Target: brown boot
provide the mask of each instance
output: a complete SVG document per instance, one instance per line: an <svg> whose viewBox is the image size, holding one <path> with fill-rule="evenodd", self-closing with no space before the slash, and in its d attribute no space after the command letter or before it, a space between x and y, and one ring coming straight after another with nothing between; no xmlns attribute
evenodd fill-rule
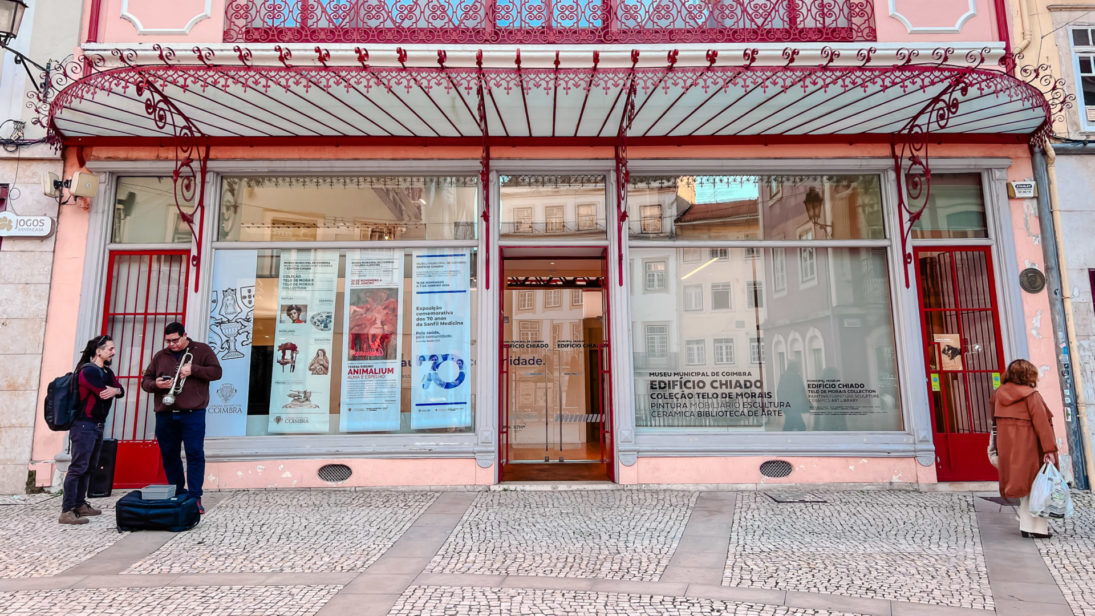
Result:
<svg viewBox="0 0 1095 616"><path fill-rule="evenodd" d="M86 517L82 517L77 514L75 510L71 510L62 513L58 521L59 523L64 524L77 525L90 523Z"/></svg>
<svg viewBox="0 0 1095 616"><path fill-rule="evenodd" d="M77 515L82 517L97 516L102 514L101 510L94 507L89 503L85 501L85 502L77 506L74 511L75 511Z"/></svg>

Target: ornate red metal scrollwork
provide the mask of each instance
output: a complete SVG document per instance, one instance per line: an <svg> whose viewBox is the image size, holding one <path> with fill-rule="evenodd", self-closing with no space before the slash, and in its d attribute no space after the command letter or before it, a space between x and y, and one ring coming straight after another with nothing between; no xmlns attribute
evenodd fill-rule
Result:
<svg viewBox="0 0 1095 616"><path fill-rule="evenodd" d="M617 142L615 148L615 167L617 210L616 215L618 284L623 287L624 281L624 245L628 216L627 199L629 176L627 152L627 137L633 123L636 112L635 98L636 92L634 73L639 57L639 50L632 50L631 54L632 62L632 74L627 83L625 99L619 127L617 134Z"/></svg>
<svg viewBox="0 0 1095 616"><path fill-rule="evenodd" d="M485 263L486 279L485 286L488 291L490 287L490 265L491 245L490 200L491 187L490 178L490 142L485 97L485 84L482 73L483 57L483 51L479 49L476 55L477 75L477 116L482 138L482 146L480 176L480 186L483 196L483 209L480 216L484 223Z"/></svg>
<svg viewBox="0 0 1095 616"><path fill-rule="evenodd" d="M605 0L586 2L578 0L345 0L227 0L223 42L400 44L423 43L490 44L611 44L658 43L829 42L876 41L873 0L714 0L706 3L689 0Z"/></svg>
<svg viewBox="0 0 1095 616"><path fill-rule="evenodd" d="M191 120L150 80L145 79L136 84L136 95L144 97L144 112L153 120L159 129L170 129L174 137L175 155L175 168L172 175L174 186L174 198L177 211L190 230L195 242L190 264L194 267L194 292L198 290L203 242L204 214L204 203L209 152L209 147L200 143L203 134ZM194 208L188 213L184 208L184 204L191 204Z"/></svg>
<svg viewBox="0 0 1095 616"><path fill-rule="evenodd" d="M897 187L898 217L900 223L904 276L906 289L912 286L908 268L912 263L911 239L913 228L922 215L930 199L931 187L931 174L928 139L931 131L945 129L954 115L958 112L961 98L966 95L970 86L966 81L972 70L958 73L909 121L891 145Z"/></svg>

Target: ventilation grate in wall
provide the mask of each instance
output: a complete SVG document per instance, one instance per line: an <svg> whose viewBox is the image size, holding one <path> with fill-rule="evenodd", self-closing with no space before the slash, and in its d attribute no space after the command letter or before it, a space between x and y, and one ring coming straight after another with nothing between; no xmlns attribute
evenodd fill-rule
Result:
<svg viewBox="0 0 1095 616"><path fill-rule="evenodd" d="M789 462L782 460L769 460L762 463L759 468L762 475L771 478L780 478L789 476L792 471L792 466Z"/></svg>
<svg viewBox="0 0 1095 616"><path fill-rule="evenodd" d="M321 467L318 472L319 479L331 483L336 483L346 481L352 474L352 470L347 466L343 464L328 464Z"/></svg>

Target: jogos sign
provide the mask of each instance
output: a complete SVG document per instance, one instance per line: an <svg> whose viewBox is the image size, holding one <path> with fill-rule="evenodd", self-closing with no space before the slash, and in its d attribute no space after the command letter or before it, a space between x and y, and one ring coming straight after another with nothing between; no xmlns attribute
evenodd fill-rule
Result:
<svg viewBox="0 0 1095 616"><path fill-rule="evenodd" d="M52 233L54 225L53 219L47 216L18 216L10 212L0 212L0 237L47 237Z"/></svg>

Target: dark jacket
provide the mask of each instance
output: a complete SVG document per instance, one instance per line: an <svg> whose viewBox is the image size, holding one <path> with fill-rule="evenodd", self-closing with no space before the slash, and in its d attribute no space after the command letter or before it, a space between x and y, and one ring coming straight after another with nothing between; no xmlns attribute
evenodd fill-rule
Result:
<svg viewBox="0 0 1095 616"><path fill-rule="evenodd" d="M118 381L114 373L107 367L101 368L92 362L82 366L78 374L79 398L81 402L81 410L76 419L98 423L104 422L108 416L116 398L124 397L124 390ZM106 387L115 387L123 390L114 397L104 400L98 396Z"/></svg>
<svg viewBox="0 0 1095 616"><path fill-rule="evenodd" d="M993 393L990 401L997 430L997 447L999 458L999 480L1001 497L1020 498L1028 495L1035 477L1040 469L1045 454L1057 452L1057 448L1052 423L1052 415L1040 394L1032 387L1007 382Z"/></svg>
<svg viewBox="0 0 1095 616"><path fill-rule="evenodd" d="M209 401L209 382L219 380L222 376L222 369L215 353L207 344L191 340L185 350L189 350L193 357L191 363L191 375L185 381L181 393L177 394L174 405L167 407L163 404L163 397L169 390L156 388L156 378L160 376L175 377L182 354L177 359L172 351L165 348L156 353L144 373L141 382L141 387L144 391L154 394L154 411L159 412L175 410L192 410L205 409Z"/></svg>

